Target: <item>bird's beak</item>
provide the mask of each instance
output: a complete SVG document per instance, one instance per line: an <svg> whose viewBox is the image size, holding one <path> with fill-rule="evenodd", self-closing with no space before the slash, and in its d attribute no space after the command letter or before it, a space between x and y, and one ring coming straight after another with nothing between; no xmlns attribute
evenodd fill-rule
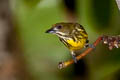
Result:
<svg viewBox="0 0 120 80"><path fill-rule="evenodd" d="M53 30L53 28L49 29L45 32L48 33L53 33L53 34L57 31Z"/></svg>

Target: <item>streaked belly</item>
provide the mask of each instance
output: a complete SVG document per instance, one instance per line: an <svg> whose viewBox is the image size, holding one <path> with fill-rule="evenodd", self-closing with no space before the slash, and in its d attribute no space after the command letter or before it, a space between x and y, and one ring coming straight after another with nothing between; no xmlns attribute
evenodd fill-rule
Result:
<svg viewBox="0 0 120 80"><path fill-rule="evenodd" d="M70 50L77 50L81 49L85 46L86 42L86 39L80 39L80 40L76 42L77 41L71 40L67 40L67 43L71 45L70 47L69 45Z"/></svg>

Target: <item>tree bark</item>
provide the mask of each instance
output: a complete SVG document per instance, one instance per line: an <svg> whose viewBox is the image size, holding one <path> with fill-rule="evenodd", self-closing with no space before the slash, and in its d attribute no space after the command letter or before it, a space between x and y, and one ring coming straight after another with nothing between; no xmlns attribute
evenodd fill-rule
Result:
<svg viewBox="0 0 120 80"><path fill-rule="evenodd" d="M25 68L25 63L21 48L20 47L20 41L18 37L19 37L17 33L16 27L17 26L13 25L13 19L11 13L11 11L9 1L11 0L0 0L0 80L31 80L29 79L28 79L28 75Z"/></svg>

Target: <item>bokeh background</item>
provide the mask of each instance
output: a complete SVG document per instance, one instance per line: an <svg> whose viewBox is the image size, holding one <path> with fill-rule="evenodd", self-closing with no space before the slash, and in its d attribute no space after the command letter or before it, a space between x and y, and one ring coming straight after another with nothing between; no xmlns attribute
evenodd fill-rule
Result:
<svg viewBox="0 0 120 80"><path fill-rule="evenodd" d="M71 55L69 54L69 50L57 39L59 38L53 35L47 34L44 32L54 24L60 22L77 22L83 25L87 32L89 36L90 43L94 42L99 36L104 34L107 35L120 35L120 13L115 0L5 0L5 1L9 1L6 5L11 4L7 7L10 9L10 13L11 18L10 18L14 26L14 27L9 30L13 30L13 35L17 35L12 37L11 36L13 42L15 40L18 47L17 50L13 48L11 53L15 51L14 57L12 57L13 61L16 60L15 64L17 64L17 66L13 66L12 65L12 70L5 71L11 75L12 74L13 74L11 79L9 75L8 77L9 79L2 78L1 80L115 80L120 80L120 49L113 49L111 52L105 45L101 44L97 46L95 50L86 56L76 64L73 64L68 67L64 69L60 70L57 68L59 60L60 61L65 61L71 59ZM12 47L15 45L10 42ZM5 78L6 74L5 72L4 76ZM8 69L11 69L9 66L8 67ZM7 64L12 64L8 62ZM4 0L0 0L2 1L4 2ZM18 67L20 68L15 68ZM12 72L7 72L10 71Z"/></svg>

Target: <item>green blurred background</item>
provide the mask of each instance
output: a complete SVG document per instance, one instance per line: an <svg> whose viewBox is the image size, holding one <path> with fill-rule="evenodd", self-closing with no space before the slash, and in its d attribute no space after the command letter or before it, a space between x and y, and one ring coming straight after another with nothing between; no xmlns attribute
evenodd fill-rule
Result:
<svg viewBox="0 0 120 80"><path fill-rule="evenodd" d="M16 20L17 20L19 32L22 39L24 51L24 55L26 60L27 68L29 72L34 80L120 80L120 49L114 49L110 52L107 47L101 44L97 46L95 50L90 54L89 54L80 61L80 65L73 64L65 69L59 70L57 67L59 61L65 61L71 59L71 57L69 53L69 50L60 42L56 36L47 34L44 32L48 29L54 24L58 22L69 22L68 18L66 18L70 16L66 16L72 13L72 11L66 11L66 6L64 3L65 0L13 0L11 3L12 9ZM75 9L74 15L77 15L77 22L78 22L83 25L87 32L89 36L90 43L91 43L96 40L97 37L104 34L109 35L119 35L120 33L120 13L117 7L115 0L73 0L74 2L75 1L74 5L76 10ZM67 0L68 1L68 2L72 0Z"/></svg>

